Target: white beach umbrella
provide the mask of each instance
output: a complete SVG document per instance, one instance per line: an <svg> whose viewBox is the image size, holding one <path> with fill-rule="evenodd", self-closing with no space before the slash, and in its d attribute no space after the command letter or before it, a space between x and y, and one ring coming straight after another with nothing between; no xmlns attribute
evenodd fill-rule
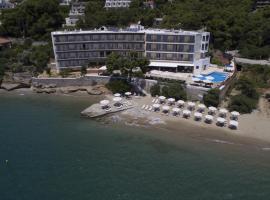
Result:
<svg viewBox="0 0 270 200"><path fill-rule="evenodd" d="M173 98L169 98L168 101L171 105L172 104L175 102L175 99Z"/></svg>
<svg viewBox="0 0 270 200"><path fill-rule="evenodd" d="M239 124L237 121L233 120L232 119L229 123L229 127L232 128L233 128L237 129Z"/></svg>
<svg viewBox="0 0 270 200"><path fill-rule="evenodd" d="M111 102L108 100L104 100L100 101L101 106L106 106Z"/></svg>
<svg viewBox="0 0 270 200"><path fill-rule="evenodd" d="M218 123L223 124L227 121L226 120L225 118L218 117L217 120Z"/></svg>
<svg viewBox="0 0 270 200"><path fill-rule="evenodd" d="M212 122L214 118L212 115L206 115L205 118L206 122Z"/></svg>
<svg viewBox="0 0 270 200"><path fill-rule="evenodd" d="M167 111L171 110L170 109L170 107L168 106L164 106L163 105L162 110Z"/></svg>
<svg viewBox="0 0 270 200"><path fill-rule="evenodd" d="M208 108L210 110L208 111L215 112L217 111L217 109L218 108L211 106Z"/></svg>
<svg viewBox="0 0 270 200"><path fill-rule="evenodd" d="M160 104L153 104L153 108L160 108Z"/></svg>
<svg viewBox="0 0 270 200"><path fill-rule="evenodd" d="M186 102L182 100L178 100L177 103L179 105L183 106L185 103Z"/></svg>
<svg viewBox="0 0 270 200"><path fill-rule="evenodd" d="M193 102L189 102L187 103L188 107L188 108L193 109L195 107L195 103Z"/></svg>
<svg viewBox="0 0 270 200"><path fill-rule="evenodd" d="M120 93L116 93L115 92L114 97L120 97L122 95Z"/></svg>
<svg viewBox="0 0 270 200"><path fill-rule="evenodd" d="M174 108L171 110L175 113L179 113L180 111L180 109L178 108Z"/></svg>
<svg viewBox="0 0 270 200"><path fill-rule="evenodd" d="M203 104L199 104L198 107L199 110L205 110L206 106Z"/></svg>
<svg viewBox="0 0 270 200"><path fill-rule="evenodd" d="M237 117L241 114L240 113L236 111L232 111L231 114L233 117Z"/></svg>
<svg viewBox="0 0 270 200"><path fill-rule="evenodd" d="M131 94L131 92L125 92L126 97L127 96L130 96Z"/></svg>
<svg viewBox="0 0 270 200"><path fill-rule="evenodd" d="M166 100L166 97L162 96L159 96L159 100L162 102Z"/></svg>
<svg viewBox="0 0 270 200"><path fill-rule="evenodd" d="M199 112L195 112L194 115L195 119L201 119L202 117L202 113Z"/></svg>
<svg viewBox="0 0 270 200"><path fill-rule="evenodd" d="M228 110L224 108L222 108L218 111L222 114L227 114L228 112Z"/></svg>
<svg viewBox="0 0 270 200"><path fill-rule="evenodd" d="M191 111L187 110L183 110L183 116L185 117L189 117L191 115Z"/></svg>
<svg viewBox="0 0 270 200"><path fill-rule="evenodd" d="M208 80L214 80L214 77L212 76L206 76L205 78Z"/></svg>
<svg viewBox="0 0 270 200"><path fill-rule="evenodd" d="M122 98L120 97L114 97L113 100L114 102L118 102L122 101Z"/></svg>

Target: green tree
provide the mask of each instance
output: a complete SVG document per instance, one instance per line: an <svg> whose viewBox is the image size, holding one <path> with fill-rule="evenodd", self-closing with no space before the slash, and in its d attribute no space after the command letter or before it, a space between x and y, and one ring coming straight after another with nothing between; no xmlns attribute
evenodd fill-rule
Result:
<svg viewBox="0 0 270 200"><path fill-rule="evenodd" d="M156 96L160 96L160 93L161 89L159 84L157 84L153 85L150 89L150 92L152 97Z"/></svg>
<svg viewBox="0 0 270 200"><path fill-rule="evenodd" d="M180 83L174 82L176 83L167 83L162 87L161 91L161 95L162 95L168 98L175 98L177 100L186 100L187 98L186 92Z"/></svg>
<svg viewBox="0 0 270 200"><path fill-rule="evenodd" d="M257 101L254 99L248 97L244 95L235 95L237 96L233 96L230 101L229 106L228 106L230 111L237 111L241 113L248 113L252 112L252 110L256 108L257 104Z"/></svg>
<svg viewBox="0 0 270 200"><path fill-rule="evenodd" d="M87 74L87 67L86 66L82 66L80 70L81 74L81 76L83 76Z"/></svg>
<svg viewBox="0 0 270 200"><path fill-rule="evenodd" d="M203 97L204 104L209 107L209 106L213 106L217 107L219 104L219 99L220 101L219 96L220 92L219 89L210 89Z"/></svg>
<svg viewBox="0 0 270 200"><path fill-rule="evenodd" d="M130 83L125 80L113 80L111 81L105 85L112 93L120 93L124 94L123 93L131 91L132 87L130 84Z"/></svg>

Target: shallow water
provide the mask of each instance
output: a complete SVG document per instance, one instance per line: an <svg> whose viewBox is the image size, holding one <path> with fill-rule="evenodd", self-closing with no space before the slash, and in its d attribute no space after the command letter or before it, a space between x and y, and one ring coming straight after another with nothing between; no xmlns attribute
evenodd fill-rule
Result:
<svg viewBox="0 0 270 200"><path fill-rule="evenodd" d="M70 97L59 97L44 95L26 95L13 94L0 96L0 199L7 200L25 199L30 200L43 200L54 199L73 200L96 199L134 200L195 199L253 199L269 199L270 193L270 151L233 143L229 143L216 139L189 136L189 132L178 136L172 135L169 131L132 127L125 127L115 124L109 126L101 123L80 117L80 111L95 101L91 99Z"/></svg>

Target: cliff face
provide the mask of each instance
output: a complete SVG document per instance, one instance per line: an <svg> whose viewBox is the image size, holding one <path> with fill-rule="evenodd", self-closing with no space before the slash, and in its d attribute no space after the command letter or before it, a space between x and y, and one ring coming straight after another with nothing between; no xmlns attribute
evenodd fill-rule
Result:
<svg viewBox="0 0 270 200"><path fill-rule="evenodd" d="M21 88L30 88L31 86L31 81L32 75L29 73L6 73L2 80L0 80L0 89L4 89L5 90L10 91Z"/></svg>

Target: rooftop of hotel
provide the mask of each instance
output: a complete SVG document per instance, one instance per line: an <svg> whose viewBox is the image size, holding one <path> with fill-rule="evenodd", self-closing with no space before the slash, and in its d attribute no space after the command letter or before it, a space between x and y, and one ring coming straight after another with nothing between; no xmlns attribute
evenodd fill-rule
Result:
<svg viewBox="0 0 270 200"><path fill-rule="evenodd" d="M150 33L157 34L170 35L170 34L174 35L177 34L190 35L194 35L204 33L209 33L202 30L194 31L190 31L179 29L178 30L174 29L157 29L149 28L145 29L143 26L139 25L131 25L130 27L124 28L108 27L102 26L102 27L98 29L86 30L80 30L82 29L76 30L68 30L58 31L52 32L53 35L72 34L78 34L97 33L101 32L104 33L120 33L118 32L127 33L147 33L152 34Z"/></svg>

